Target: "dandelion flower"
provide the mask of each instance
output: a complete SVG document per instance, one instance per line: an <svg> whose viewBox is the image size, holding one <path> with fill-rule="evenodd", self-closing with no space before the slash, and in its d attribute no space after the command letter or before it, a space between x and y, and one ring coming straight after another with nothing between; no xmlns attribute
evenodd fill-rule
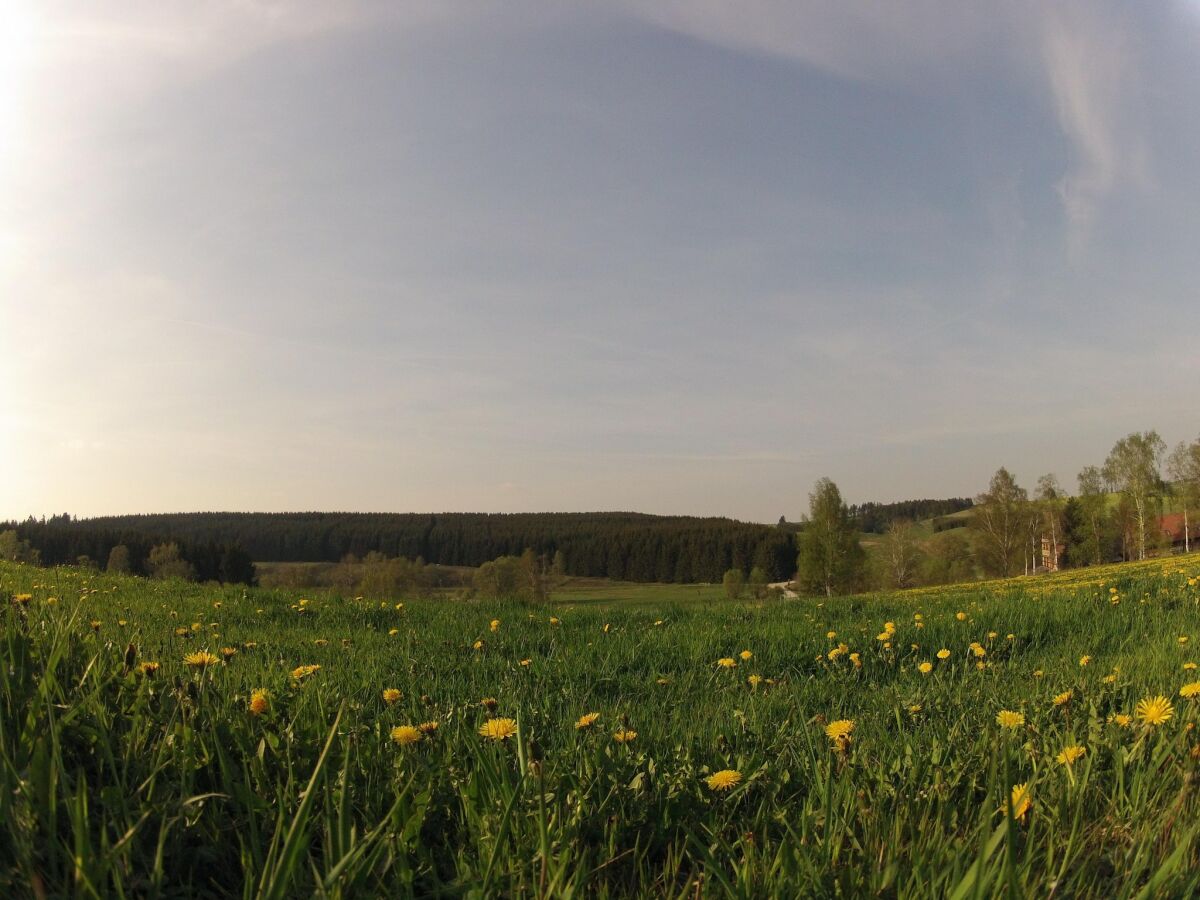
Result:
<svg viewBox="0 0 1200 900"><path fill-rule="evenodd" d="M520 660L519 665L523 667L529 667L532 662L531 658L528 658Z"/></svg>
<svg viewBox="0 0 1200 900"><path fill-rule="evenodd" d="M1119 726L1119 727L1126 728L1130 726L1132 722L1132 718L1129 715L1117 713L1111 717L1111 721Z"/></svg>
<svg viewBox="0 0 1200 900"><path fill-rule="evenodd" d="M1073 696L1073 691L1067 690L1055 696L1052 702L1055 707L1060 707L1069 703Z"/></svg>
<svg viewBox="0 0 1200 900"><path fill-rule="evenodd" d="M855 721L847 719L831 721L824 729L826 734L829 739L836 742L840 742L848 739L855 727Z"/></svg>
<svg viewBox="0 0 1200 900"><path fill-rule="evenodd" d="M1065 766L1070 766L1084 755L1086 751L1085 747L1078 745L1071 745L1064 748L1056 757L1057 762Z"/></svg>
<svg viewBox="0 0 1200 900"><path fill-rule="evenodd" d="M1079 667L1086 667L1090 662L1092 658L1088 655L1083 655L1079 660Z"/></svg>
<svg viewBox="0 0 1200 900"><path fill-rule="evenodd" d="M268 711L269 707L269 693L264 689L255 689L252 693L249 702L249 710L252 715L259 716Z"/></svg>
<svg viewBox="0 0 1200 900"><path fill-rule="evenodd" d="M499 619L494 619L490 621L489 626L490 630L494 633L499 631L501 623Z"/></svg>
<svg viewBox="0 0 1200 900"><path fill-rule="evenodd" d="M199 651L192 653L186 654L183 659L184 663L190 667L202 670L220 662L219 657L206 651Z"/></svg>
<svg viewBox="0 0 1200 900"><path fill-rule="evenodd" d="M1180 688L1179 695L1187 699L1193 699L1200 696L1200 681L1186 684Z"/></svg>
<svg viewBox="0 0 1200 900"><path fill-rule="evenodd" d="M221 647L220 653L224 660L228 662L238 653L238 649L231 647Z"/></svg>
<svg viewBox="0 0 1200 900"><path fill-rule="evenodd" d="M613 734L613 740L619 743L628 743L633 741L639 735L636 731L626 728L622 728Z"/></svg>
<svg viewBox="0 0 1200 900"><path fill-rule="evenodd" d="M1021 727L1025 724L1025 718L1022 712L1007 710L1002 710L997 713L995 722L1002 727L1014 730Z"/></svg>
<svg viewBox="0 0 1200 900"><path fill-rule="evenodd" d="M392 728L390 735L392 740L399 746L407 746L418 743L422 740L422 732L416 727L409 725L403 725Z"/></svg>
<svg viewBox="0 0 1200 900"><path fill-rule="evenodd" d="M402 693L400 690L393 688L383 689L382 697L385 702L390 705L394 704L402 698Z"/></svg>
<svg viewBox="0 0 1200 900"><path fill-rule="evenodd" d="M1160 695L1144 698L1139 701L1135 709L1135 716L1146 725L1155 727L1163 724L1173 716L1173 706L1165 696Z"/></svg>
<svg viewBox="0 0 1200 900"><path fill-rule="evenodd" d="M752 659L753 654L750 650L746 649L739 653L739 657L744 661L748 661Z"/></svg>
<svg viewBox="0 0 1200 900"><path fill-rule="evenodd" d="M491 712L497 708L499 702L493 697L481 699L480 704L486 711Z"/></svg>
<svg viewBox="0 0 1200 900"><path fill-rule="evenodd" d="M487 721L480 727L479 732L480 736L496 741L504 741L517 733L517 724L515 720L510 718L494 718Z"/></svg>
<svg viewBox="0 0 1200 900"><path fill-rule="evenodd" d="M292 670L291 677L297 680L301 680L311 675L320 670L321 665L301 665Z"/></svg>
<svg viewBox="0 0 1200 900"><path fill-rule="evenodd" d="M1027 783L1021 783L1013 786L1010 793L1010 813L1013 819L1022 820L1028 813L1032 805L1031 798L1031 792Z"/></svg>
<svg viewBox="0 0 1200 900"><path fill-rule="evenodd" d="M592 712L582 715L575 724L575 728L578 730L582 730L590 728L600 717L599 713Z"/></svg>
<svg viewBox="0 0 1200 900"><path fill-rule="evenodd" d="M727 658L721 658L717 660L717 665L722 668L731 669L737 666L737 662L732 658L725 657Z"/></svg>
<svg viewBox="0 0 1200 900"><path fill-rule="evenodd" d="M757 674L752 674L746 679L752 688L756 688L763 680L762 676Z"/></svg>
<svg viewBox="0 0 1200 900"><path fill-rule="evenodd" d="M933 667L932 663L928 661L922 661L918 666L918 671L924 674L928 674L932 671Z"/></svg>
<svg viewBox="0 0 1200 900"><path fill-rule="evenodd" d="M422 723L417 726L418 731L422 734L428 736L436 733L439 727L439 722L435 720L431 720Z"/></svg>
<svg viewBox="0 0 1200 900"><path fill-rule="evenodd" d="M965 621L967 617L965 613L966 612L958 611L955 616L958 621Z"/></svg>
<svg viewBox="0 0 1200 900"><path fill-rule="evenodd" d="M941 648L936 654L937 658L943 661L947 659L951 656L951 651L945 648Z"/></svg>
<svg viewBox="0 0 1200 900"><path fill-rule="evenodd" d="M160 665L158 662L150 661L144 661L138 665L138 672L144 676L152 676L160 669Z"/></svg>
<svg viewBox="0 0 1200 900"><path fill-rule="evenodd" d="M711 790L718 791L726 791L731 789L741 782L743 777L740 772L731 769L727 769L716 772L706 779L706 783Z"/></svg>

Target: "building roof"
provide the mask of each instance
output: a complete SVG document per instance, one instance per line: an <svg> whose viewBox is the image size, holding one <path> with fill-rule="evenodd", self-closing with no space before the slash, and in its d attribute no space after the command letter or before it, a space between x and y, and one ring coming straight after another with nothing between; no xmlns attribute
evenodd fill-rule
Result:
<svg viewBox="0 0 1200 900"><path fill-rule="evenodd" d="M1159 518L1159 526L1163 534L1173 542L1182 542L1185 536L1184 525L1184 517L1182 513L1176 513L1163 516Z"/></svg>

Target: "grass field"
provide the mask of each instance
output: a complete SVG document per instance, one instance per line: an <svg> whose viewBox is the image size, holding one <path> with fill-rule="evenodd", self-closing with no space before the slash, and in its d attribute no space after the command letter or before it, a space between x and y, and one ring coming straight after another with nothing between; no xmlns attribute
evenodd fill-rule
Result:
<svg viewBox="0 0 1200 900"><path fill-rule="evenodd" d="M372 896L592 896L1183 897L1200 890L1197 709L1200 669L1200 555L1028 579L818 601L725 602L718 587L574 584L546 608L439 601L393 602L192 585L0 564L0 836L0 895L17 897ZM186 665L185 656L211 652L207 665ZM1143 703L1161 694L1173 708Z"/></svg>

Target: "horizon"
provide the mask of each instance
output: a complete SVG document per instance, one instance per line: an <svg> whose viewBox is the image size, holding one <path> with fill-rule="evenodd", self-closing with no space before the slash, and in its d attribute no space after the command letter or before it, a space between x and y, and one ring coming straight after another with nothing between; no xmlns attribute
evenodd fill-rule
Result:
<svg viewBox="0 0 1200 900"><path fill-rule="evenodd" d="M1049 471L1073 494L1076 474L1129 432L1156 428L1170 446L1199 434L1196 275L1200 76L1200 4L1185 0L1144 7L1105 2L877 5L759 2L730 14L718 5L627 1L569 6L522 0L500 9L442 4L216 2L201 6L14 1L0 10L0 237L0 516L102 516L202 510L580 510L798 521L815 480L828 475L852 503L977 496L1003 465L1028 489Z"/></svg>

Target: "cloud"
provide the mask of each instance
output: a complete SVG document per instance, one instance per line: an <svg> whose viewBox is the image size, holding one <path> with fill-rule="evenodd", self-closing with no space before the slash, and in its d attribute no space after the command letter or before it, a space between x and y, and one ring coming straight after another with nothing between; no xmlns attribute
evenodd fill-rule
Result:
<svg viewBox="0 0 1200 900"><path fill-rule="evenodd" d="M1070 160L1056 186L1066 224L1068 248L1075 257L1084 249L1102 203L1117 187L1146 183L1147 151L1130 111L1139 85L1137 58L1128 36L1132 26L1100 3L1043 3L1026 0L967 2L920 0L903 4L827 3L814 0L758 0L737 4L708 0L626 0L628 11L665 29L736 50L793 60L839 77L896 90L948 95L979 88L980 82L962 76L968 72L997 75L1025 88L1037 103L1046 101L1070 147Z"/></svg>

